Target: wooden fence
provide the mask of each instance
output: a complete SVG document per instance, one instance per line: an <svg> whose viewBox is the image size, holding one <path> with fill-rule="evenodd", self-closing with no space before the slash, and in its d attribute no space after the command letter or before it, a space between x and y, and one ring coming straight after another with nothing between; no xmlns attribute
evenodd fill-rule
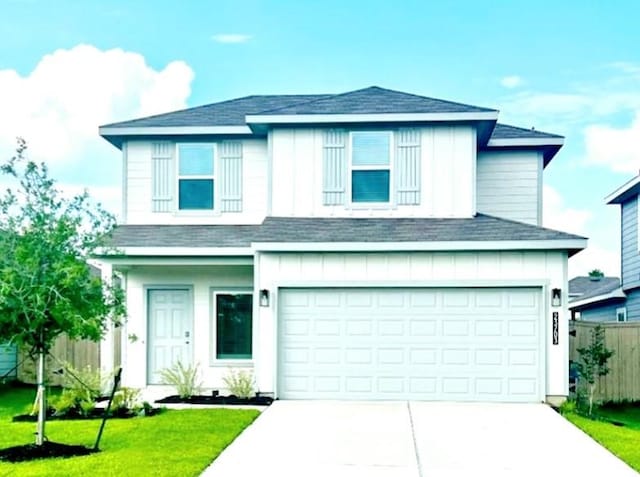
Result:
<svg viewBox="0 0 640 477"><path fill-rule="evenodd" d="M609 359L608 364L610 370L608 375L599 379L596 395L596 399L600 401L618 401L627 400L640 401L640 322L612 323L600 323L580 321L572 321L569 328L575 331L575 337L570 337L570 360L577 363L580 359L577 349L589 346L591 339L591 333L594 327L600 324L605 332L605 346L609 349L614 351L614 355Z"/></svg>
<svg viewBox="0 0 640 477"><path fill-rule="evenodd" d="M67 362L77 369L84 369L89 366L95 370L99 369L100 363L100 343L87 340L74 341L69 339L66 335L62 335L55 342L50 352L56 359L49 355L46 360L47 378L47 383L53 385L61 385L61 376L54 371L61 369L61 362ZM20 350L18 358L18 362L22 362L18 368L18 380L27 383L36 383L36 364L34 360L27 357L28 350ZM115 364L116 367L121 364L121 328L114 329L114 342Z"/></svg>

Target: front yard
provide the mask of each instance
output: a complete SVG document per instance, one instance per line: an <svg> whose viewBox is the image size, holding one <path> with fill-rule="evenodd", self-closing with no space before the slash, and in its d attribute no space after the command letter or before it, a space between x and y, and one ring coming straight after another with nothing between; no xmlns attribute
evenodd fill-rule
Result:
<svg viewBox="0 0 640 477"><path fill-rule="evenodd" d="M102 452L88 456L65 459L48 459L15 464L0 462L0 476L10 475L31 476L102 476L125 475L148 476L197 476L244 429L260 414L256 410L205 409L190 410L168 410L156 416L108 420L100 446ZM34 391L30 389L0 386L0 448L34 442L35 423L12 423L11 418L15 415L24 413L33 401ZM99 419L74 421L51 421L47 423L46 436L52 441L68 444L77 444L93 447L100 423Z"/></svg>
<svg viewBox="0 0 640 477"><path fill-rule="evenodd" d="M640 408L633 406L621 406L614 409L598 409L598 416L603 420L591 420L574 413L565 414L566 418L620 458L637 471L640 471L640 435ZM579 455L568 458L580 459Z"/></svg>

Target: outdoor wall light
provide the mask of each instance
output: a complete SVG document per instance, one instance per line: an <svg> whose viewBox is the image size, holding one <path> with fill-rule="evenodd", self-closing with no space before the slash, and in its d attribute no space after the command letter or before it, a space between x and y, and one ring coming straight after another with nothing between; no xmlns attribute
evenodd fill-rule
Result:
<svg viewBox="0 0 640 477"><path fill-rule="evenodd" d="M561 305L561 289L557 288L553 288L552 290L551 297L551 306L556 307L562 306Z"/></svg>
<svg viewBox="0 0 640 477"><path fill-rule="evenodd" d="M269 290L265 289L261 289L259 293L259 303L261 307L269 307Z"/></svg>

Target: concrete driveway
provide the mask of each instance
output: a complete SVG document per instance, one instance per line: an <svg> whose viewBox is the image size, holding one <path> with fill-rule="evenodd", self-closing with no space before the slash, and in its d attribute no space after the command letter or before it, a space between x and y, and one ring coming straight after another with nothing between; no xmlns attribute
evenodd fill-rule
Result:
<svg viewBox="0 0 640 477"><path fill-rule="evenodd" d="M282 477L339 477L364 476L368 477L537 476L635 476L637 473L544 404L485 404L398 402L276 401L218 457L203 475L215 477L260 475Z"/></svg>

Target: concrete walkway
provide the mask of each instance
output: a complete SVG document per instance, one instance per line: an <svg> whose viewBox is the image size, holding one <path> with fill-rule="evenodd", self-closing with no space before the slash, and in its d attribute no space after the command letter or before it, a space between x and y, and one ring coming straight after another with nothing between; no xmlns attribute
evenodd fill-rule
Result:
<svg viewBox="0 0 640 477"><path fill-rule="evenodd" d="M545 405L399 402L277 401L231 444L202 475L209 477L223 477L257 475L285 477L343 477L360 476L375 477L542 476L594 476L621 477L638 475L633 470Z"/></svg>

